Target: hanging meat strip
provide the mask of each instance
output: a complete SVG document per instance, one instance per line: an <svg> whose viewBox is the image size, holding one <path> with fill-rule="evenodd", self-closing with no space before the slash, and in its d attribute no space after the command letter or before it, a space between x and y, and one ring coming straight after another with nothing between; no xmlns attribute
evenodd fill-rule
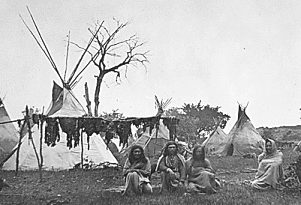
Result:
<svg viewBox="0 0 301 205"><path fill-rule="evenodd" d="M116 132L118 135L120 139L120 145L122 145L124 147L128 146L128 139L131 134L132 136L131 129L131 122L130 122L124 121L126 122L119 122L117 126Z"/></svg>
<svg viewBox="0 0 301 205"><path fill-rule="evenodd" d="M116 126L117 128L117 123L115 126L114 122L109 122L109 124L107 124L106 129L105 139L105 143L108 145L111 140L112 138L113 140L115 129Z"/></svg>
<svg viewBox="0 0 301 205"><path fill-rule="evenodd" d="M105 132L106 130L106 121L101 119L95 119L95 133L98 134L102 132Z"/></svg>
<svg viewBox="0 0 301 205"><path fill-rule="evenodd" d="M79 143L79 137L80 135L78 125L78 120L75 118L60 118L59 121L61 127L63 132L67 134L67 145L69 148L76 147ZM72 147L72 141L74 141L73 145Z"/></svg>
<svg viewBox="0 0 301 205"><path fill-rule="evenodd" d="M59 130L59 126L58 122L56 118L48 118L46 119L45 134L45 142L48 146L52 146L52 147L56 145L56 142L60 140Z"/></svg>
<svg viewBox="0 0 301 205"><path fill-rule="evenodd" d="M82 125L83 131L89 136L91 136L95 131L95 120L92 118L89 118L85 119L81 119L83 120Z"/></svg>

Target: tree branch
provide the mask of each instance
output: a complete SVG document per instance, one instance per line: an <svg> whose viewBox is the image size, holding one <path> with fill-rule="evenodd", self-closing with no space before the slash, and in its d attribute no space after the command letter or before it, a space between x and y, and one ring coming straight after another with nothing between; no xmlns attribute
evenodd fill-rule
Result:
<svg viewBox="0 0 301 205"><path fill-rule="evenodd" d="M145 67L148 60L148 51L143 51L144 43L140 42L136 34L130 36L126 38L121 38L120 34L123 29L129 24L127 23L121 23L115 19L116 26L111 33L107 26L105 26L103 22L96 22L94 28L89 28L88 30L94 38L87 52L91 58L87 65L92 62L94 66L98 67L99 72L96 78L96 86L94 96L94 101L95 105L94 114L96 117L98 114L99 98L100 88L104 78L106 74L112 72L116 74L115 82L119 84L121 77L121 69L125 66L126 73L130 66L137 68L139 64ZM85 49L74 43L72 43L81 49Z"/></svg>

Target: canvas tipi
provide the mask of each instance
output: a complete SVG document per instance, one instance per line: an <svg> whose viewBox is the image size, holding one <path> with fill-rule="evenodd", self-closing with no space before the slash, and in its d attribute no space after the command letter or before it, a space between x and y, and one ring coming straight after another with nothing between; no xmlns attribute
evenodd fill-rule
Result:
<svg viewBox="0 0 301 205"><path fill-rule="evenodd" d="M97 31L91 38L70 75L68 79L66 79L68 55L66 55L66 66L63 77L60 73L50 53L34 19L32 14L28 9L31 19L36 30L36 36L34 33L25 22L21 16L23 22L47 58L55 72L56 72L62 84L62 87L54 83L51 103L46 113L47 118L77 118L86 115L86 113L83 107L76 98L72 92L72 88L78 83L81 74L93 60L88 61L78 73L79 68L80 70L81 63L84 57L96 36ZM42 147L44 163L42 168L46 170L59 170L72 168L77 164L81 162L81 150L80 146L69 149L66 143L66 134L60 130L60 141L53 147L46 146L43 142ZM113 164L117 164L117 160L116 160L99 135L92 135L90 138L90 149L88 150L87 136L83 136L84 157L87 161L92 162L96 165L105 162ZM28 143L29 133L23 137L20 150L19 169L27 170L34 169L38 169L38 165L35 153L34 152L32 142ZM16 168L16 152L3 164L3 169L8 170L12 170ZM32 126L33 133L32 135L34 144L38 147L40 144L40 131L37 125ZM68 35L68 39L67 54L69 50L70 35ZM101 28L99 25L97 32Z"/></svg>
<svg viewBox="0 0 301 205"><path fill-rule="evenodd" d="M9 123L1 124L2 123L11 121L11 120L8 114L1 98L0 99L0 160L2 160L11 152L18 142L18 133L13 123Z"/></svg>
<svg viewBox="0 0 301 205"><path fill-rule="evenodd" d="M210 135L202 144L206 149L206 154L211 155L216 155L221 156L226 155L225 151L227 147L227 145L229 141L229 136L222 130L220 126L217 126L217 127Z"/></svg>
<svg viewBox="0 0 301 205"><path fill-rule="evenodd" d="M42 144L43 156L43 170L61 170L70 169L81 162L81 147L79 146L69 149L67 146L66 134L60 131L60 140L54 147L48 146L44 143ZM82 117L85 113L84 108L83 108L69 89L61 88L54 82L53 91L53 98L47 113L47 117ZM86 161L96 165L103 163L118 164L118 162L107 147L100 135L93 134L90 138L88 150L87 134L83 134L83 144L84 150L83 154ZM28 134L23 137L20 149L19 164L19 169L24 170L31 170L38 169L38 164L32 143L29 141ZM16 151L3 165L3 170L14 170L16 167ZM39 146L40 142L40 131L37 125L32 126L33 133L32 135L35 146ZM61 93L56 93L59 89Z"/></svg>
<svg viewBox="0 0 301 205"><path fill-rule="evenodd" d="M166 117L162 117L164 110L169 103L170 103L171 99L169 99L165 101L161 100L160 102L157 97L156 95L155 98L156 106L158 110L158 111L155 117L151 117L150 119L152 118L158 120L153 129L151 130L150 126L145 128L145 130L140 137L133 142L129 147L122 151L122 153L123 157L127 157L128 154L130 150L133 145L139 145L144 148L145 156L146 156L150 159L151 163L155 163L158 159L162 153L161 153L164 146L170 139L170 132L167 126L163 122ZM142 129L137 129L140 130Z"/></svg>
<svg viewBox="0 0 301 205"><path fill-rule="evenodd" d="M258 154L262 152L263 148L264 141L263 139L258 132L251 122L249 117L247 116L246 111L246 107L242 108L240 104L239 106L238 119L233 127L230 131L228 135L229 135L229 141L226 148L227 155L244 155L254 153Z"/></svg>
<svg viewBox="0 0 301 205"><path fill-rule="evenodd" d="M162 149L166 143L166 142L170 140L168 127L163 124L163 120L161 119L157 128L153 128L151 132L149 127L147 127L144 133L135 141L127 148L122 151L123 158L127 156L130 150L133 145L139 145L144 148L145 156L146 156L150 159L151 163L153 163L160 157Z"/></svg>

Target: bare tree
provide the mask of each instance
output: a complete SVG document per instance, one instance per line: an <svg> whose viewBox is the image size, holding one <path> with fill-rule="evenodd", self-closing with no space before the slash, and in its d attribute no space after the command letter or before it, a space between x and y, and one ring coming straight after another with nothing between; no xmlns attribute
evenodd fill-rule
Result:
<svg viewBox="0 0 301 205"><path fill-rule="evenodd" d="M99 113L98 109L99 103L100 89L102 85L104 77L110 73L116 75L116 83L121 77L121 70L125 68L125 74L128 68L136 68L140 66L145 67L145 65L148 61L147 54L149 52L144 50L144 43L140 41L137 35L132 35L128 37L123 38L122 35L124 30L128 23L121 23L116 20L114 20L116 24L114 30L110 31L107 26L104 25L104 22L99 23L99 22L96 23L94 28L89 28L90 33L95 37L90 47L87 51L91 57L91 62L97 67L99 72L96 76L96 83L94 97L94 104L95 102L94 113L95 117L97 117ZM73 84L74 82L84 69L69 83ZM73 44L84 50L86 49L74 43Z"/></svg>

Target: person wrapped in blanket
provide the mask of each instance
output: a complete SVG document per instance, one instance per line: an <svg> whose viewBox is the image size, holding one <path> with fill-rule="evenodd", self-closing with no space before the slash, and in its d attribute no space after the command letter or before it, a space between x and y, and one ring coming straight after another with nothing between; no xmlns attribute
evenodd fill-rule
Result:
<svg viewBox="0 0 301 205"><path fill-rule="evenodd" d="M163 149L163 153L161 157L160 157L158 161L156 170L160 172L161 174L161 182L162 186L160 191L161 193L174 191L178 190L182 190L184 188L185 174L185 160L183 156L182 155L178 153L178 147L177 143L173 141L168 141L170 142L167 142Z"/></svg>
<svg viewBox="0 0 301 205"><path fill-rule="evenodd" d="M205 147L200 145L196 145L198 146L195 146L192 153L192 157L186 161L186 169L187 179L185 185L187 189L187 192L192 193L209 193L209 194L218 192L216 190L220 187L220 183L219 182L215 177L215 172L211 165L210 161L205 157Z"/></svg>
<svg viewBox="0 0 301 205"><path fill-rule="evenodd" d="M255 180L251 182L251 186L256 189L262 190L266 190L271 188L276 189L282 189L281 183L283 175L282 165L283 159L283 155L281 151L277 150L276 144L274 140L270 139L265 139L265 149L263 153L258 156L258 163L259 163L256 175L255 176Z"/></svg>
<svg viewBox="0 0 301 205"><path fill-rule="evenodd" d="M293 151L299 154L295 162L289 164L289 166L284 169L284 176L283 185L288 188L296 188L300 189L301 187L301 141L294 147Z"/></svg>
<svg viewBox="0 0 301 205"><path fill-rule="evenodd" d="M152 193L152 189L149 178L151 171L151 164L149 159L144 155L144 151L142 147L138 145L135 145L131 148L128 159L126 161L123 170L123 174L125 178L125 189L123 193L123 195L131 196L133 195L137 195L145 193L150 194L148 193Z"/></svg>

